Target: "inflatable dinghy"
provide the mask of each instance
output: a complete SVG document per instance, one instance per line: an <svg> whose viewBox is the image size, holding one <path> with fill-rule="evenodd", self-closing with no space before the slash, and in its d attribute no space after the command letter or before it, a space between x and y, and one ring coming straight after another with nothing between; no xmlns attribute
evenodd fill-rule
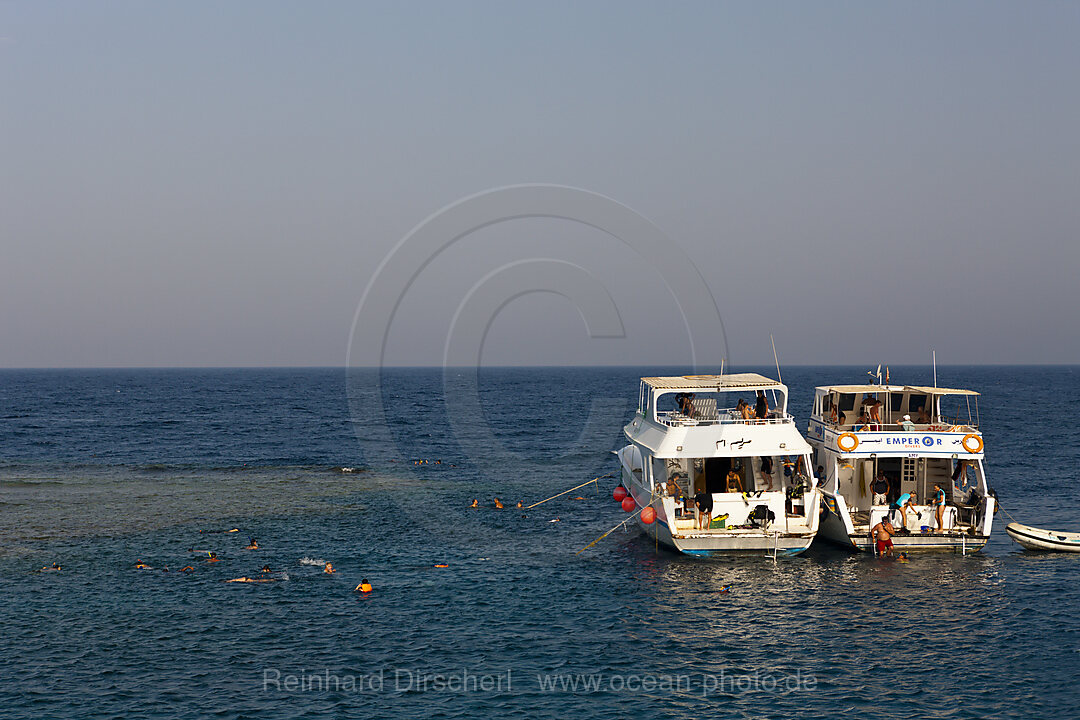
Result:
<svg viewBox="0 0 1080 720"><path fill-rule="evenodd" d="M1032 550L1045 551L1080 552L1080 533L1071 533L1035 528L1014 522L1006 525L1006 531L1011 538L1026 549Z"/></svg>

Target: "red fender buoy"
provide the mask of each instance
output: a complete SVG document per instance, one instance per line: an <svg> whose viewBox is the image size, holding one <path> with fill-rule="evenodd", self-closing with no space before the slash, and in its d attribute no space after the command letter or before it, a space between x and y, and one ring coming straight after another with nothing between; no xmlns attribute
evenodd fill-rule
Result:
<svg viewBox="0 0 1080 720"><path fill-rule="evenodd" d="M620 502L627 497L628 493L625 487L621 485L615 488L613 492L613 498L616 502Z"/></svg>
<svg viewBox="0 0 1080 720"><path fill-rule="evenodd" d="M622 501L621 505L623 510L628 513L633 511L636 507L636 504L632 496L627 495Z"/></svg>
<svg viewBox="0 0 1080 720"><path fill-rule="evenodd" d="M655 521L656 517L656 510L652 506L648 506L642 509L641 515L641 519L644 524L651 524Z"/></svg>

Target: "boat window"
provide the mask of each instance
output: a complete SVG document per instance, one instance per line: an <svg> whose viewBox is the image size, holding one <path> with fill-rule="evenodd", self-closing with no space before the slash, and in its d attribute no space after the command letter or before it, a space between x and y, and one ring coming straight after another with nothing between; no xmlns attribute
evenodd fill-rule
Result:
<svg viewBox="0 0 1080 720"><path fill-rule="evenodd" d="M903 407L904 395L900 393L889 393L889 407L892 412L899 412Z"/></svg>
<svg viewBox="0 0 1080 720"><path fill-rule="evenodd" d="M909 400L908 410L913 414L918 412L926 408L927 400L927 395L923 394L911 394Z"/></svg>
<svg viewBox="0 0 1080 720"><path fill-rule="evenodd" d="M855 394L849 393L844 393L839 395L839 402L838 406L839 410L846 413L852 411L855 405Z"/></svg>
<svg viewBox="0 0 1080 720"><path fill-rule="evenodd" d="M819 414L822 416L826 415L830 413L832 404L832 400L831 395L824 395L821 399L822 406Z"/></svg>

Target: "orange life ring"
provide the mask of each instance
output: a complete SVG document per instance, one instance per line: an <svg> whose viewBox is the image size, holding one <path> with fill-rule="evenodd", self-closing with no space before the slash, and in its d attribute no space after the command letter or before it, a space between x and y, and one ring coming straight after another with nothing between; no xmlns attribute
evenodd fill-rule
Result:
<svg viewBox="0 0 1080 720"><path fill-rule="evenodd" d="M854 433L846 432L837 437L837 447L844 452L852 452L858 447L859 443L858 437ZM851 443L849 447L845 447L844 442L845 442L845 438L850 439Z"/></svg>
<svg viewBox="0 0 1080 720"><path fill-rule="evenodd" d="M962 445L966 451L973 454L981 452L984 446L983 439L978 435L973 433L965 436L962 441ZM971 440L974 439L976 443L975 447L973 448L969 446L969 440Z"/></svg>

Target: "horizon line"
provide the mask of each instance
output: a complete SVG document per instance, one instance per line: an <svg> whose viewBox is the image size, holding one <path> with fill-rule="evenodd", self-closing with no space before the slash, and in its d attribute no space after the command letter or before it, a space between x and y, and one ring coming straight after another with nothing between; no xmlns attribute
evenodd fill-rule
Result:
<svg viewBox="0 0 1080 720"><path fill-rule="evenodd" d="M46 366L20 366L0 367L0 372L9 371L80 371L103 370L339 370L363 370L384 369L395 370L418 369L455 369L459 370L484 369L571 369L632 368L694 368L689 365L670 365L651 363L637 364L607 364L531 365L525 364L503 365L394 365L374 366L322 365L185 365L181 366L157 365ZM1036 362L1026 363L1004 362L999 363L981 362L977 363L938 363L937 367L953 368L960 367L1080 367L1080 362ZM787 363L780 367L803 368L827 367L848 368L866 368L874 363ZM735 368L776 368L774 363L747 363L734 366L725 366L725 373L739 371ZM932 368L932 363L899 363L897 368ZM702 367L721 367L706 365Z"/></svg>

